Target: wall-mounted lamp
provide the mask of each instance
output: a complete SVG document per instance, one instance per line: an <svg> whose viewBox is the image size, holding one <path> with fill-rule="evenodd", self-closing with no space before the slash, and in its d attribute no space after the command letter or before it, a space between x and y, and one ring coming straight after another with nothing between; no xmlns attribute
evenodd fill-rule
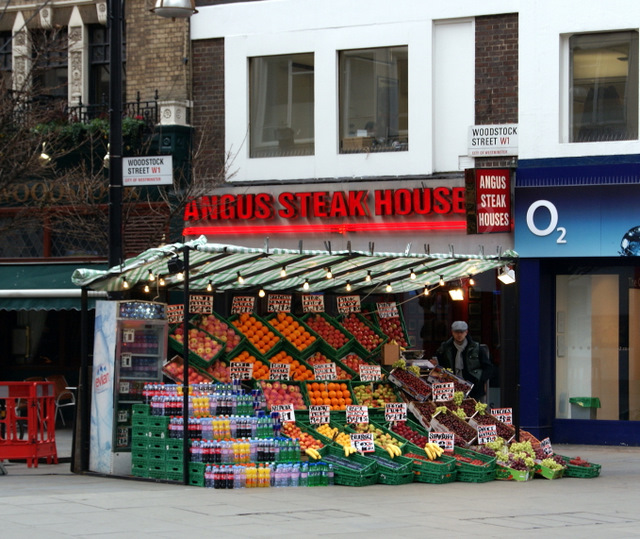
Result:
<svg viewBox="0 0 640 539"><path fill-rule="evenodd" d="M103 165L105 169L109 169L110 165L110 144L107 144L107 153L104 155L103 160Z"/></svg>
<svg viewBox="0 0 640 539"><path fill-rule="evenodd" d="M185 19L198 12L195 6L195 0L157 0L154 8L150 10L152 12L160 16L173 19L180 18Z"/></svg>
<svg viewBox="0 0 640 539"><path fill-rule="evenodd" d="M504 284L512 284L516 282L516 278L514 270L508 266L503 266L499 271L498 275L498 279Z"/></svg>
<svg viewBox="0 0 640 539"><path fill-rule="evenodd" d="M41 166L45 166L50 163L51 159L51 157L45 152L46 142L42 142L42 151L38 159Z"/></svg>

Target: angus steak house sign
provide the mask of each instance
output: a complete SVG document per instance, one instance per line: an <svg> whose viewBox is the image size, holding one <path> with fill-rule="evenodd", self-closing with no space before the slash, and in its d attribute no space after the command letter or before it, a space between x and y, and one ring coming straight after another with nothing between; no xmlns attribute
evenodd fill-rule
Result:
<svg viewBox="0 0 640 539"><path fill-rule="evenodd" d="M466 230L464 187L439 185L432 187L413 187L394 189L308 190L284 190L280 192L253 192L223 193L200 197L189 202L185 208L184 217L185 224L184 235L286 233L352 232L394 230L398 231L415 230Z"/></svg>

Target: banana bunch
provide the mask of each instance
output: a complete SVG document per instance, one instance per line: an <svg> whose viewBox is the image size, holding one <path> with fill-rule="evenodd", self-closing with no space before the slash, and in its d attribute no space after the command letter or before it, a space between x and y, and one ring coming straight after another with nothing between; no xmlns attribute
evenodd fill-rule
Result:
<svg viewBox="0 0 640 539"><path fill-rule="evenodd" d="M393 444L387 444L384 448L390 456L392 459L396 456L400 456L402 455L402 451L401 450L397 445Z"/></svg>
<svg viewBox="0 0 640 539"><path fill-rule="evenodd" d="M438 444L434 443L427 443L424 448L424 450L430 461L431 460L435 460L442 455L444 451Z"/></svg>
<svg viewBox="0 0 640 539"><path fill-rule="evenodd" d="M352 446L348 445L344 445L343 448L345 457L351 456L350 455L358 452L356 448Z"/></svg>
<svg viewBox="0 0 640 539"><path fill-rule="evenodd" d="M309 448L305 450L305 454L306 454L311 458L315 460L317 460L321 459L321 455L317 450L312 448Z"/></svg>

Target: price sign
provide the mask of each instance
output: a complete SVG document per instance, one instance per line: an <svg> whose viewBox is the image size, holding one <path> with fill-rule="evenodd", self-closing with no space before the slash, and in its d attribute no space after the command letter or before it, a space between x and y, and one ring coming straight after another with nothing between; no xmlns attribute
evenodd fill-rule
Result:
<svg viewBox="0 0 640 539"><path fill-rule="evenodd" d="M254 312L255 304L255 297L251 296L235 296L232 300L232 304L230 310L231 314L252 313Z"/></svg>
<svg viewBox="0 0 640 539"><path fill-rule="evenodd" d="M550 457L554 454L551 443L549 438L548 437L540 441L540 447L544 453L545 457Z"/></svg>
<svg viewBox="0 0 640 539"><path fill-rule="evenodd" d="M348 314L352 312L361 312L360 296L355 295L353 296L337 296L337 309L340 314Z"/></svg>
<svg viewBox="0 0 640 539"><path fill-rule="evenodd" d="M127 427L118 427L117 430L117 445L123 447L128 445L129 443L129 432Z"/></svg>
<svg viewBox="0 0 640 539"><path fill-rule="evenodd" d="M283 294L268 294L268 301L267 312L291 312L292 295Z"/></svg>
<svg viewBox="0 0 640 539"><path fill-rule="evenodd" d="M351 442L351 446L356 448L359 452L363 453L374 452L375 448L373 437L373 433L350 433Z"/></svg>
<svg viewBox="0 0 640 539"><path fill-rule="evenodd" d="M311 405L309 408L309 422L312 424L325 424L330 422L330 406L326 405Z"/></svg>
<svg viewBox="0 0 640 539"><path fill-rule="evenodd" d="M477 429L478 433L478 444L483 445L489 442L495 441L497 437L497 428L495 424L490 424L488 425L478 425Z"/></svg>
<svg viewBox="0 0 640 539"><path fill-rule="evenodd" d="M500 421L508 425L512 425L512 418L513 414L512 412L512 408L492 408L490 412L492 416L493 416Z"/></svg>
<svg viewBox="0 0 640 539"><path fill-rule="evenodd" d="M398 310L397 305L394 301L393 303L376 303L377 308L377 312L380 318L396 318L400 316Z"/></svg>
<svg viewBox="0 0 640 539"><path fill-rule="evenodd" d="M166 310L167 319L170 324L174 324L182 322L184 319L184 307L183 303L178 305L167 305Z"/></svg>
<svg viewBox="0 0 640 539"><path fill-rule="evenodd" d="M285 423L290 422L295 422L295 414L293 404L289 402L289 404L278 405L274 405L270 408L272 412L278 412L281 422Z"/></svg>
<svg viewBox="0 0 640 539"><path fill-rule="evenodd" d="M130 392L130 382L128 381L120 381L119 386L119 393L122 394L129 394Z"/></svg>
<svg viewBox="0 0 640 539"><path fill-rule="evenodd" d="M406 421L407 417L407 403L385 403L385 420L389 422Z"/></svg>
<svg viewBox="0 0 640 539"><path fill-rule="evenodd" d="M312 312L324 312L324 296L320 294L306 294L301 296L302 302L302 308L303 312L307 313Z"/></svg>
<svg viewBox="0 0 640 539"><path fill-rule="evenodd" d="M122 340L123 343L133 343L135 340L135 330L130 328L126 329L123 329Z"/></svg>
<svg viewBox="0 0 640 539"><path fill-rule="evenodd" d="M122 354L121 355L121 368L131 368L132 366L132 354L128 353L124 353Z"/></svg>
<svg viewBox="0 0 640 539"><path fill-rule="evenodd" d="M435 443L439 445L446 453L454 453L454 445L455 437L454 433L446 432L437 432L431 431L428 435L428 441L431 443Z"/></svg>
<svg viewBox="0 0 640 539"><path fill-rule="evenodd" d="M346 405L346 422L349 424L354 424L369 423L368 408L367 406L353 405Z"/></svg>
<svg viewBox="0 0 640 539"><path fill-rule="evenodd" d="M230 378L236 380L247 380L253 378L253 363L238 362L232 361L230 364Z"/></svg>
<svg viewBox="0 0 640 539"><path fill-rule="evenodd" d="M381 365L367 365L359 364L359 376L361 381L379 381L381 378Z"/></svg>
<svg viewBox="0 0 640 539"><path fill-rule="evenodd" d="M440 402L449 401L453 399L455 390L455 386L453 382L444 382L440 383L433 383L432 386L433 401Z"/></svg>
<svg viewBox="0 0 640 539"><path fill-rule="evenodd" d="M314 376L316 380L333 380L337 379L336 365L333 361L329 363L326 363L314 365Z"/></svg>
<svg viewBox="0 0 640 539"><path fill-rule="evenodd" d="M118 412L117 421L120 423L126 423L128 420L128 410L119 410Z"/></svg>
<svg viewBox="0 0 640 539"><path fill-rule="evenodd" d="M282 363L272 363L270 366L269 379L274 380L290 380L290 364Z"/></svg>
<svg viewBox="0 0 640 539"><path fill-rule="evenodd" d="M196 314L212 314L213 312L214 297L211 295L189 295L189 312Z"/></svg>

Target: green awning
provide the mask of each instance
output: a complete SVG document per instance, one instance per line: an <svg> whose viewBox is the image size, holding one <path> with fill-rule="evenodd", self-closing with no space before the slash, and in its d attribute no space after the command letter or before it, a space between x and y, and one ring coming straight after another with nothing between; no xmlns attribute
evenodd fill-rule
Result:
<svg viewBox="0 0 640 539"><path fill-rule="evenodd" d="M0 264L0 310L81 310L81 291L71 281L72 274L79 267L78 263L71 264L65 263L45 263L19 264ZM97 270L107 269L105 264L96 264L91 267ZM89 308L93 308L95 300L89 299ZM81 267L87 267L85 262Z"/></svg>

